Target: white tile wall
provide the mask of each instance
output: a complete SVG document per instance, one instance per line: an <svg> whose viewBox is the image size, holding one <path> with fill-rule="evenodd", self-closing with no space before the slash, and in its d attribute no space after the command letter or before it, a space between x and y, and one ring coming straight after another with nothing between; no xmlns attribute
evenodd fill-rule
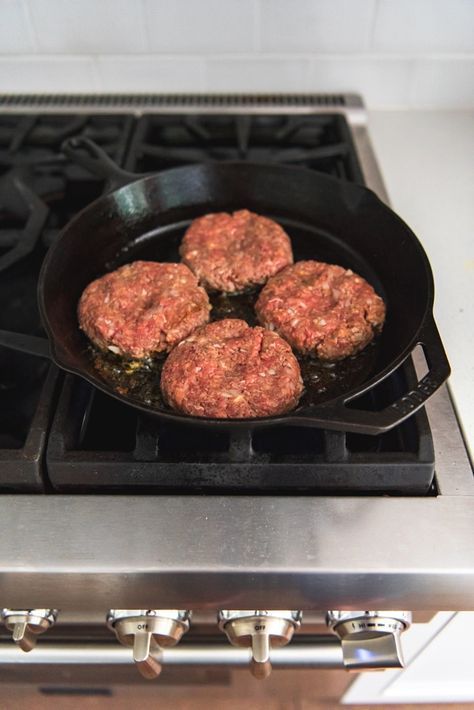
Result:
<svg viewBox="0 0 474 710"><path fill-rule="evenodd" d="M417 54L440 52L474 52L474 0L379 0L375 21L373 39L373 49L384 51L409 52Z"/></svg>
<svg viewBox="0 0 474 710"><path fill-rule="evenodd" d="M0 0L0 92L57 91L178 91L357 91L363 94L370 107L474 107L474 0Z"/></svg>
<svg viewBox="0 0 474 710"><path fill-rule="evenodd" d="M414 63L413 59L387 58L373 58L369 56L354 56L349 63L346 57L315 58L312 62L309 87L310 91L351 91L362 94L368 106L378 105L390 108L406 105L410 99L409 90Z"/></svg>
<svg viewBox="0 0 474 710"><path fill-rule="evenodd" d="M0 56L0 86L3 92L21 93L26 92L55 92L61 89L69 93L98 91L99 87L95 71L93 59L83 57L62 57L60 62L57 57L48 56L24 57L9 57Z"/></svg>
<svg viewBox="0 0 474 710"><path fill-rule="evenodd" d="M262 51L285 53L298 52L320 53L325 52L345 52L364 51L368 50L376 0L294 0L260 0L260 47Z"/></svg>
<svg viewBox="0 0 474 710"><path fill-rule="evenodd" d="M416 63L411 87L410 104L418 107L437 108L463 108L469 105L474 108L474 62L466 58L448 62L436 59L420 60Z"/></svg>
<svg viewBox="0 0 474 710"><path fill-rule="evenodd" d="M252 0L143 0L148 37L151 50L155 52L199 53L250 52L255 49L256 39L256 2Z"/></svg>
<svg viewBox="0 0 474 710"><path fill-rule="evenodd" d="M26 0L0 0L0 54L13 53L27 53L33 51L35 47L32 26L29 19Z"/></svg>
<svg viewBox="0 0 474 710"><path fill-rule="evenodd" d="M203 78L204 61L200 58L165 57L148 55L142 57L117 55L119 56L102 56L97 59L101 90L107 92L153 92L157 93L190 92L202 92L204 87Z"/></svg>
<svg viewBox="0 0 474 710"><path fill-rule="evenodd" d="M140 0L27 0L40 52L66 54L96 54L142 52L147 51L144 22Z"/></svg>
<svg viewBox="0 0 474 710"><path fill-rule="evenodd" d="M205 85L217 92L230 92L234 91L251 92L303 92L308 91L310 60L306 58L293 58L270 57L264 58L257 56L252 58L246 57L231 58L223 57L206 60Z"/></svg>

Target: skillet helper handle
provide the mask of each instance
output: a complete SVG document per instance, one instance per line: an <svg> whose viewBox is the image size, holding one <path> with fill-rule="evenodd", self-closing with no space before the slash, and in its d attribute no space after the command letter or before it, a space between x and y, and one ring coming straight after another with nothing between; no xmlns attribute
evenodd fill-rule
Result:
<svg viewBox="0 0 474 710"><path fill-rule="evenodd" d="M344 429L351 432L364 434L375 435L388 431L399 424L419 410L442 384L446 381L450 374L450 366L438 331L431 313L425 321L419 333L418 344L422 346L428 366L428 372L414 387L397 400L382 410L377 412L345 407L347 400L321 408L320 412L325 421L323 425L329 429Z"/></svg>
<svg viewBox="0 0 474 710"><path fill-rule="evenodd" d="M106 152L90 139L83 137L67 138L62 144L61 149L66 156L75 163L86 169L98 177L106 179L106 193L111 192L123 186L140 179L143 175L130 172L124 170L115 163Z"/></svg>
<svg viewBox="0 0 474 710"><path fill-rule="evenodd" d="M24 334L8 331L0 330L0 347L5 347L12 350L22 352L27 354L50 359L52 358L49 341L45 338Z"/></svg>

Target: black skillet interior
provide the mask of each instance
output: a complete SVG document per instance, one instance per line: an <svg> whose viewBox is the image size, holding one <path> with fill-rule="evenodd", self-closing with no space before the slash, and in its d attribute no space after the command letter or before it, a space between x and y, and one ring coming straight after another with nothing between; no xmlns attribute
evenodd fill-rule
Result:
<svg viewBox="0 0 474 710"><path fill-rule="evenodd" d="M430 269L420 244L405 224L366 189L305 170L244 163L214 163L171 170L128 185L90 205L68 225L59 241L50 251L44 265L39 286L40 306L56 360L60 365L85 377L95 385L150 414L201 423L214 421L180 415L166 407L159 396L159 367L126 373L128 391L117 395L117 387L123 383L123 364L112 357L96 357L78 328L76 309L81 292L91 280L124 263L139 259L177 262L179 243L191 219L209 212L246 208L274 219L286 229L292 241L295 259L317 259L351 268L368 280L387 303L387 320L381 336L359 356L329 368L307 359L301 362L307 390L296 413L313 415L321 404L341 396L346 399L365 390L393 370L413 348L433 300L433 288ZM244 317L251 322L254 294L241 297L213 297L213 317ZM285 419L285 417L238 421L257 425Z"/></svg>
<svg viewBox="0 0 474 710"><path fill-rule="evenodd" d="M369 378L376 362L379 338L359 354L337 363L326 363L310 357L299 357L305 387L305 391L300 403L300 407L315 405L351 391ZM90 348L94 366L115 389L140 402L156 407L168 409L161 395L159 377L165 358L159 357L139 368L117 356ZM377 284L377 277L359 258L351 259L350 255L342 254L340 248L331 240L330 235L319 233L317 229L289 221L272 214L268 215L280 223L291 237L295 260L316 259L330 263L339 263L360 273L365 273L367 279L373 284ZM127 262L139 259L154 261L180 261L179 246L185 231L190 221L153 231L118 255L107 267L114 269ZM247 293L234 295L214 293L209 295L212 305L211 320L226 318L242 318L251 325L258 325L254 308L260 289L255 289ZM378 289L382 296L383 288L378 283ZM313 246L317 239L318 247Z"/></svg>

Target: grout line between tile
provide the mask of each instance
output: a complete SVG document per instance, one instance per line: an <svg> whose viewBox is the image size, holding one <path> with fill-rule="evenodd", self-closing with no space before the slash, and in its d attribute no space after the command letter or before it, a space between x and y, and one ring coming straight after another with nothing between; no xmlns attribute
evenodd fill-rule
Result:
<svg viewBox="0 0 474 710"><path fill-rule="evenodd" d="M149 26L146 19L146 11L145 4L144 0L139 0L139 5L141 9L141 20L142 28L146 51L141 53L143 55L151 54L151 44L149 32ZM137 53L136 56L140 56L140 53Z"/></svg>
<svg viewBox="0 0 474 710"><path fill-rule="evenodd" d="M260 53L261 51L261 11L260 0L253 0L253 45L254 51Z"/></svg>
<svg viewBox="0 0 474 710"><path fill-rule="evenodd" d="M213 53L205 54L197 52L192 53L150 52L142 53L132 52L128 53L92 52L77 54L49 52L6 53L0 52L0 59L22 59L35 57L62 61L66 58L87 59L94 57L117 58L133 60L137 59L146 60L147 58L173 60L192 59L200 59L206 61L239 60L261 60L288 61L306 59L324 61L336 60L349 62L354 60L375 61L430 61L439 62L474 61L474 53L447 53L443 54L427 53L372 53L368 52L344 53L313 53L309 52L299 53L263 53L259 52L231 53Z"/></svg>
<svg viewBox="0 0 474 710"><path fill-rule="evenodd" d="M144 0L138 0L138 4L140 9L140 21L142 34L144 42L144 49L140 52L135 54L140 54L145 55L150 53L150 47L151 47L149 34L148 29L148 24L146 21L146 16L145 5Z"/></svg>
<svg viewBox="0 0 474 710"><path fill-rule="evenodd" d="M26 0L21 0L21 5L26 24L34 50L37 54L39 51L39 42L33 20L31 15L29 6Z"/></svg>
<svg viewBox="0 0 474 710"><path fill-rule="evenodd" d="M373 48L374 44L375 30L377 22L380 6L380 0L375 0L374 7L372 13L372 17L369 30L368 43L368 49L369 51Z"/></svg>

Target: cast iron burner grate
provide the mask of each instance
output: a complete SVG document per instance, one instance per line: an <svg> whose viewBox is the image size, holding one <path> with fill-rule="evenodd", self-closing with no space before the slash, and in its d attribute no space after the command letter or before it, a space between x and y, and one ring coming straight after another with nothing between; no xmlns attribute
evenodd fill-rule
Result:
<svg viewBox="0 0 474 710"><path fill-rule="evenodd" d="M56 237L63 226L79 211L103 193L104 182L66 159L60 149L63 140L77 135L91 138L107 151L116 162L123 162L134 120L131 116L120 116L14 115L0 115L0 272L30 253L39 237L47 247ZM46 211L43 224L33 232L29 222L33 217L37 220L40 210Z"/></svg>
<svg viewBox="0 0 474 710"><path fill-rule="evenodd" d="M57 491L98 492L281 493L394 494L419 495L431 492L434 464L432 438L423 410L387 434L371 437L293 427L269 428L235 434L161 423L144 417L73 376L59 377L56 369L37 359L0 349L0 490L29 490L43 486L45 481ZM43 256L60 229L76 212L103 192L103 182L68 162L59 152L63 138L83 134L98 142L116 161L139 173L205 160L237 159L281 162L322 171L343 179L364 182L345 117L335 114L290 116L286 115L149 114L136 121L132 115L23 115L0 114L0 268L3 260L4 270L0 277L0 327L32 334L41 333L36 298L37 279ZM395 399L415 377L411 361L380 385L360 406L376 409Z"/></svg>
<svg viewBox="0 0 474 710"><path fill-rule="evenodd" d="M54 402L54 395L59 372L44 360L19 353L0 347L0 490L37 490L43 487L42 460ZM36 249L15 266L0 274L0 329L17 330L34 335L40 333L40 323L36 297L37 276L43 253Z"/></svg>
<svg viewBox="0 0 474 710"><path fill-rule="evenodd" d="M139 414L74 377L67 376L61 393L51 431L47 452L47 463L50 480L55 490L80 492L117 491L184 493L305 493L316 494L336 492L340 494L375 493L419 495L428 493L433 479L434 465L432 442L426 414L422 411L388 433L375 437L294 427L272 427L257 430L219 431L158 422ZM359 401L360 406L375 410L384 406L404 391L403 387L414 383L413 367L409 361L403 369Z"/></svg>
<svg viewBox="0 0 474 710"><path fill-rule="evenodd" d="M67 221L80 209L102 194L104 186L102 181L67 161L60 153L61 141L68 136L85 135L97 141L118 161L123 162L134 120L131 116L53 116L0 114L0 328L35 335L42 334L36 296L37 281L42 261L49 245ZM58 371L43 360L0 348L0 490L37 490L44 486L44 451L55 400Z"/></svg>
<svg viewBox="0 0 474 710"><path fill-rule="evenodd" d="M363 183L363 178L347 124L343 116L338 114L318 115L313 114L296 116L227 114L223 115L191 115L148 115L141 118L135 131L126 165L126 169L138 172L157 171L178 165L214 160L242 160L293 165L321 171L351 181Z"/></svg>

